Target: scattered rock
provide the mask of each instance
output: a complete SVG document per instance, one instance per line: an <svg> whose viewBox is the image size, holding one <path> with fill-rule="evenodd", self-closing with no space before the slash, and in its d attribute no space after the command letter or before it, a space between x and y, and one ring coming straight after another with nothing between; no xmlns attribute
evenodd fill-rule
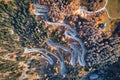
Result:
<svg viewBox="0 0 120 80"><path fill-rule="evenodd" d="M100 73L104 73L104 69L103 71L101 68Z"/></svg>
<svg viewBox="0 0 120 80"><path fill-rule="evenodd" d="M91 74L90 77L91 80L97 79L98 77L98 75L96 74Z"/></svg>
<svg viewBox="0 0 120 80"><path fill-rule="evenodd" d="M101 78L101 77L96 80L104 80L104 78Z"/></svg>

